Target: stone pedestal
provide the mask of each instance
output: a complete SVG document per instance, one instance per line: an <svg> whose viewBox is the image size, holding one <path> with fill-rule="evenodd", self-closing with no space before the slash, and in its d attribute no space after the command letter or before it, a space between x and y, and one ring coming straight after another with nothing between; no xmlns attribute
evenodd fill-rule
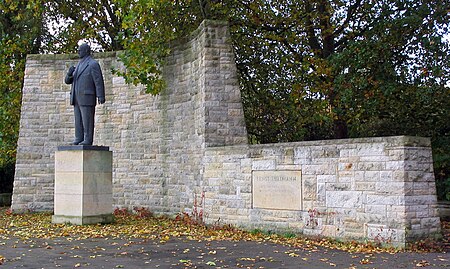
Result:
<svg viewBox="0 0 450 269"><path fill-rule="evenodd" d="M112 153L109 149L109 147L77 145L75 146L59 146L55 154L55 178L54 201L54 214L52 218L52 223L70 223L79 225L101 223L109 223L113 221L112 192Z"/></svg>

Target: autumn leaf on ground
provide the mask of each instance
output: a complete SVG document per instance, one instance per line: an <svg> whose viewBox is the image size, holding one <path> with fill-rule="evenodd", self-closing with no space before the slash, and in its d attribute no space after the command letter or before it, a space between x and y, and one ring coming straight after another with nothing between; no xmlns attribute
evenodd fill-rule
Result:
<svg viewBox="0 0 450 269"><path fill-rule="evenodd" d="M255 258L251 258L245 257L243 258L241 258L237 260L246 261L253 261L253 262L257 260Z"/></svg>
<svg viewBox="0 0 450 269"><path fill-rule="evenodd" d="M31 238L40 239L66 238L70 243L78 240L96 238L113 238L129 240L127 244L133 244L133 238L140 239L158 240L160 243L164 243L175 237L184 237L190 240L213 241L219 240L268 242L296 247L303 250L316 251L321 247L346 251L353 253L377 253L381 252L394 253L403 251L393 247L382 247L372 242L364 243L353 241L339 241L326 238L310 238L301 235L289 237L275 234L255 233L244 231L230 225L218 225L208 226L189 221L188 216L173 219L166 216L154 216L150 214L143 214L144 210L138 215L118 210L115 223L103 225L88 225L84 226L65 224L52 224L51 219L51 213L38 213L16 214L12 212L6 213L6 209L0 209L0 227L7 227L0 229L0 237L15 237L26 240ZM440 244L423 241L410 247L411 251L442 252L448 239L444 239ZM292 257L298 257L297 253L291 251L286 254ZM208 255L216 255L216 250L209 250ZM51 249L51 245L45 245L44 248ZM449 223L443 222L444 227ZM80 248L76 245L72 249Z"/></svg>
<svg viewBox="0 0 450 269"><path fill-rule="evenodd" d="M423 267L430 266L430 263L429 262L425 260L423 260L419 261L416 265L418 267Z"/></svg>

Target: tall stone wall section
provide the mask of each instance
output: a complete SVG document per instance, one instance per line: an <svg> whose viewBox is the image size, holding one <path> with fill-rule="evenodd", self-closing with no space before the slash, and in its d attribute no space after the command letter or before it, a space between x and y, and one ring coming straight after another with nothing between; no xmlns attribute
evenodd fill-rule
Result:
<svg viewBox="0 0 450 269"><path fill-rule="evenodd" d="M203 210L208 222L232 223L243 227L273 229L344 238L368 239L400 245L412 240L440 232L440 224L436 209L436 197L430 143L428 139L412 137L369 138L262 145L248 145L234 58L227 25L221 22L205 21L190 37L173 48L163 71L168 87L156 97L145 93L144 88L127 85L123 78L113 74L111 69L124 69L115 52L94 55L102 67L106 89L106 103L96 107L95 144L109 146L113 152L113 198L115 207L146 207L155 213L169 213L190 212L196 206ZM63 83L68 67L77 63L76 55L30 55L27 59L12 206L12 210L53 210L54 168L54 153L57 146L69 144L74 139L73 110L69 103L70 86Z"/></svg>
<svg viewBox="0 0 450 269"><path fill-rule="evenodd" d="M94 138L94 144L110 146L114 154L113 193L116 207L146 206L157 212L180 212L191 205L197 186L201 186L203 150L208 146L221 146L248 143L233 53L230 42L227 24L219 22L205 21L187 40L174 47L172 54L167 59L163 72L168 85L165 91L155 97L145 93L143 87L136 87L126 84L123 78L113 74L110 70L123 68L115 52L94 54L103 69L106 92L106 103L96 107L96 126ZM63 83L65 74L70 66L77 63L76 55L29 55L27 60L23 92L23 100L12 209L53 210L54 162L54 152L57 146L69 144L74 139L73 110L69 103L70 86Z"/></svg>

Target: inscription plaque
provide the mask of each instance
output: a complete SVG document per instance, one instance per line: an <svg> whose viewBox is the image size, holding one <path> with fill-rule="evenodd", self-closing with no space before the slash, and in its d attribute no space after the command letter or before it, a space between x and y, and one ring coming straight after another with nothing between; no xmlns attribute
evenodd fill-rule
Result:
<svg viewBox="0 0 450 269"><path fill-rule="evenodd" d="M269 171L252 171L252 200L254 208L279 209L280 210L302 210L301 171L291 171L287 170L277 171L271 170Z"/></svg>

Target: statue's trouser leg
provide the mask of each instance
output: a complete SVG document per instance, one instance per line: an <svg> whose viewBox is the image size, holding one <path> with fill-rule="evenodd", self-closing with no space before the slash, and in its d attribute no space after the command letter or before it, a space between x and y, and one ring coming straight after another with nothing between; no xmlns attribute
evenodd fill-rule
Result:
<svg viewBox="0 0 450 269"><path fill-rule="evenodd" d="M84 131L84 137L83 144L90 145L92 145L93 141L94 130L95 106L79 106L80 108L82 118L82 122Z"/></svg>
<svg viewBox="0 0 450 269"><path fill-rule="evenodd" d="M75 104L74 107L75 125L75 137L74 144L82 142L84 139L84 132L82 120L82 114L80 108L81 107L77 104Z"/></svg>

